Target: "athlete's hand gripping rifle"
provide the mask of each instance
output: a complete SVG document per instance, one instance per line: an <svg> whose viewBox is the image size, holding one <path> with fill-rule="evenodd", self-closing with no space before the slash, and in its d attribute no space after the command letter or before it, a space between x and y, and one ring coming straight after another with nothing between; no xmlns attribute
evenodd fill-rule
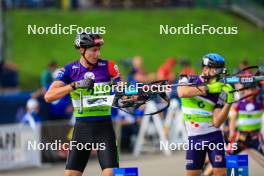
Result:
<svg viewBox="0 0 264 176"><path fill-rule="evenodd" d="M144 114L145 115L153 115L161 112L168 108L170 104L170 101L166 93L167 90L169 90L169 86L167 82L167 81L162 80L160 81L156 81L148 83L142 84L136 88L132 89L132 91L130 87L130 90L124 89L122 91L116 92L114 101L113 106L118 108L121 110L134 115L135 113L128 111L129 107L134 109L138 108L146 103L151 100L153 100L158 97L165 101L166 105L162 108L158 110L155 112Z"/></svg>

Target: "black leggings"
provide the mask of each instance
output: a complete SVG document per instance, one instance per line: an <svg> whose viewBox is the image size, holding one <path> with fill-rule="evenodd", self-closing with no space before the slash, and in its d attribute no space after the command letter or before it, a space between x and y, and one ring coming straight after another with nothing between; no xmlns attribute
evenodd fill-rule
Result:
<svg viewBox="0 0 264 176"><path fill-rule="evenodd" d="M75 170L83 172L90 157L91 149L97 150L98 159L102 170L106 168L115 168L119 167L118 155L115 135L111 119L105 120L95 120L81 121L77 121L74 127L73 136L71 142L72 145L69 152L66 164L66 170Z"/></svg>

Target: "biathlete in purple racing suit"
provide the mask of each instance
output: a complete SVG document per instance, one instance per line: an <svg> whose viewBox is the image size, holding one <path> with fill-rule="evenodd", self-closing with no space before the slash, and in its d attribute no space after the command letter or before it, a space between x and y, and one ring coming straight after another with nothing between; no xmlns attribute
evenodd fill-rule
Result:
<svg viewBox="0 0 264 176"><path fill-rule="evenodd" d="M186 153L186 162L187 175L199 175L203 168L206 156L208 154L210 162L215 170L215 174L224 175L226 171L225 150L223 136L219 128L222 123L226 120L229 111L233 100L233 93L229 93L234 89L231 85L226 84L217 81L217 75L222 73L224 66L224 58L219 55L214 53L210 53L203 57L203 73L199 76L182 76L178 82L182 84L186 84L186 86L180 86L177 88L178 94L181 99L183 113L188 135L188 141L189 147ZM189 82L197 85L196 87L188 86ZM203 84L206 80L207 84Z"/></svg>

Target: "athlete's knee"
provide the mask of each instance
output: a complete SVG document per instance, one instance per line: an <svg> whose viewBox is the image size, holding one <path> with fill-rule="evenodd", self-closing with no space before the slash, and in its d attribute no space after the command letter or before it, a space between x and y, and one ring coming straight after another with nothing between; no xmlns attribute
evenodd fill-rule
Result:
<svg viewBox="0 0 264 176"><path fill-rule="evenodd" d="M187 176L199 176L202 172L202 170L187 170L186 175Z"/></svg>
<svg viewBox="0 0 264 176"><path fill-rule="evenodd" d="M213 170L214 176L226 176L227 175L226 171L227 173L226 168L214 168Z"/></svg>
<svg viewBox="0 0 264 176"><path fill-rule="evenodd" d="M225 173L219 173L213 175L215 176L227 176L227 175L226 171Z"/></svg>
<svg viewBox="0 0 264 176"><path fill-rule="evenodd" d="M64 175L65 176L82 176L82 172L73 170L65 170Z"/></svg>
<svg viewBox="0 0 264 176"><path fill-rule="evenodd" d="M107 169L103 169L102 174L102 176L113 176L113 169L111 168L105 168Z"/></svg>

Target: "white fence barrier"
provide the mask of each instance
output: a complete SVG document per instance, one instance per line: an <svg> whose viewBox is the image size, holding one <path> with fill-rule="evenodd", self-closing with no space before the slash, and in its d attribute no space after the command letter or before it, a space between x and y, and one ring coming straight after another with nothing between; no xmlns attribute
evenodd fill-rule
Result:
<svg viewBox="0 0 264 176"><path fill-rule="evenodd" d="M163 124L161 118L159 114L157 114L150 116L151 115L147 115L143 116L142 122L140 128L138 136L134 147L134 151L133 152L134 156L139 156L142 150L143 150L144 144L145 135L147 134L150 129L150 128L154 130L155 130L158 135L159 139L159 141L164 143L168 140L167 139L165 135L165 131L163 129ZM146 104L145 112L146 114L149 113L157 111L157 106L155 102L151 101ZM164 154L167 155L171 155L171 151L169 150L163 150ZM151 116L153 120L152 122L151 120ZM154 124L155 128L152 128Z"/></svg>
<svg viewBox="0 0 264 176"><path fill-rule="evenodd" d="M11 124L9 125L0 125L0 171L3 170L11 170L21 168L36 166L41 166L41 152L38 150L28 150L28 142L31 141L35 141L38 143L40 140L40 132L39 127L33 131L29 126L20 124Z"/></svg>
<svg viewBox="0 0 264 176"><path fill-rule="evenodd" d="M182 112L180 109L179 104L176 99L172 99L170 103L171 104L169 108L164 122L158 113L152 116L148 115L143 116L142 122L141 124L139 133L134 147L134 153L132 153L136 156L140 156L141 151L144 151L144 143L145 137L148 133L150 131L155 131L151 133L155 133L158 134L158 138L159 142L163 144L167 142L172 143L183 143L187 141L187 135L183 119ZM146 104L145 113L154 112L157 110L157 105L155 102L151 101ZM166 155L171 155L171 150L167 149L163 149L162 152Z"/></svg>
<svg viewBox="0 0 264 176"><path fill-rule="evenodd" d="M183 117L182 110L181 110L179 102L175 99L172 99L170 103L171 104L169 108L165 119L164 126L165 129L168 137L169 142L174 143L183 143L187 142L187 133L184 122Z"/></svg>

